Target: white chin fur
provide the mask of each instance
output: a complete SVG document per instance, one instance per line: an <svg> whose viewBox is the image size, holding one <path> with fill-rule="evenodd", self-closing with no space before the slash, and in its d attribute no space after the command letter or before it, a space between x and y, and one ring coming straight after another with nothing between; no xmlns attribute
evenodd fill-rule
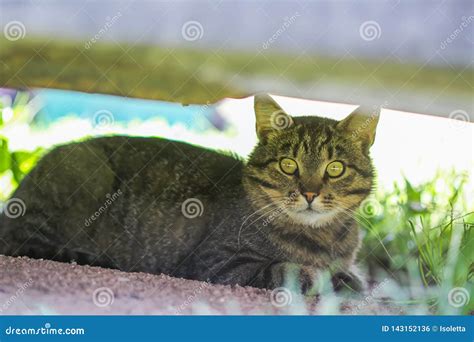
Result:
<svg viewBox="0 0 474 342"><path fill-rule="evenodd" d="M307 225L313 227L320 227L325 225L333 221L336 211L332 210L327 212L321 213L313 211L303 211L297 212L288 210L286 213L295 223L303 225Z"/></svg>

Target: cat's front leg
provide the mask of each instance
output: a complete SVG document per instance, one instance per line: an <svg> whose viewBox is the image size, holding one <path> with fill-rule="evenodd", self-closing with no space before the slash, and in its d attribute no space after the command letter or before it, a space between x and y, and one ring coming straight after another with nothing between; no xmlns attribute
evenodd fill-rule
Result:
<svg viewBox="0 0 474 342"><path fill-rule="evenodd" d="M322 284L320 284L322 272L315 267L288 262L279 262L271 265L262 272L258 280L262 283L259 287L274 289L280 287L289 287L292 291L300 292L305 295L314 295L320 293ZM363 292L366 287L365 280L355 268L349 268L347 271L339 270L331 274L331 280L334 291L338 292L359 293Z"/></svg>
<svg viewBox="0 0 474 342"><path fill-rule="evenodd" d="M341 270L334 272L331 279L333 286L334 290L337 292L361 293L366 290L367 286L365 279L357 268L354 266L345 271Z"/></svg>
<svg viewBox="0 0 474 342"><path fill-rule="evenodd" d="M310 293L315 284L318 272L316 268L311 267L289 262L278 262L270 265L260 272L254 280L251 285L263 288L272 289L283 287L287 287L296 292L300 292L306 295Z"/></svg>

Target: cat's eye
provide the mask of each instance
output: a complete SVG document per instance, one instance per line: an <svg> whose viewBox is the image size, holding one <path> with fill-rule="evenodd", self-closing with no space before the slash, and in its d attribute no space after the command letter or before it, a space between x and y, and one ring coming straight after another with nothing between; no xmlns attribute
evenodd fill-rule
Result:
<svg viewBox="0 0 474 342"><path fill-rule="evenodd" d="M291 175L295 174L298 169L298 166L296 161L292 159L288 158L283 158L280 162L280 167L283 172L289 175Z"/></svg>
<svg viewBox="0 0 474 342"><path fill-rule="evenodd" d="M334 178L336 177L340 177L344 172L345 168L343 163L339 161L333 161L327 165L326 171L329 176Z"/></svg>

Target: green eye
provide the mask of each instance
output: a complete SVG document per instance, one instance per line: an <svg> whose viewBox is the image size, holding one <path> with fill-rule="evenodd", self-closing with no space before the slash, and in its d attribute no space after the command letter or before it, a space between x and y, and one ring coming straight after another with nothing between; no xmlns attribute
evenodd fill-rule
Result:
<svg viewBox="0 0 474 342"><path fill-rule="evenodd" d="M292 159L288 158L283 158L280 162L280 167L283 172L289 175L293 175L298 170L298 166L296 161Z"/></svg>
<svg viewBox="0 0 474 342"><path fill-rule="evenodd" d="M330 178L331 177L337 177L341 176L344 172L345 168L343 163L339 161L333 161L327 165L326 171Z"/></svg>

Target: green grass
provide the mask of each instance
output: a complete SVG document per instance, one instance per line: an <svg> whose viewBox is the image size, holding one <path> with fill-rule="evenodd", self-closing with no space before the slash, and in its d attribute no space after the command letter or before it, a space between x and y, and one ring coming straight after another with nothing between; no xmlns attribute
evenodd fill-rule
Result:
<svg viewBox="0 0 474 342"><path fill-rule="evenodd" d="M3 121L3 117L2 112L4 108L4 103L0 100L0 179L2 185L0 189L0 201L5 201L13 190L16 188L22 179L35 165L44 152L40 147L34 151L15 151L10 148L8 139L1 133L6 125ZM11 106L13 110L13 122L23 124L27 122L29 118L27 107L30 98L28 94L24 92L19 92Z"/></svg>
<svg viewBox="0 0 474 342"><path fill-rule="evenodd" d="M395 279L400 286L408 288L415 283L436 293L424 298L425 304L432 304L431 310L435 313L444 313L443 304L446 300L446 288L463 287L472 293L474 289L473 279L474 269L474 238L472 231L474 224L474 206L471 199L470 208L467 204L468 200L467 182L469 175L453 172L439 172L436 177L415 187L405 178L403 184L395 184L393 192L378 192L375 197L362 204L358 218L360 225L366 234L363 243L359 258L373 279L388 277ZM474 303L472 298L471 303L461 308L460 312L466 314L474 310ZM436 297L442 293L442 298Z"/></svg>
<svg viewBox="0 0 474 342"><path fill-rule="evenodd" d="M364 201L357 215L358 221L365 235L359 255L359 263L367 272L371 281L380 283L389 278L397 284L397 290L389 293L392 302L408 309L412 308L416 314L421 306L425 313L446 314L468 314L474 312L474 298L459 308L450 305L448 300L450 291L459 287L470 293L474 293L474 237L472 231L474 224L474 205L467 186L470 174L453 171L441 171L433 178L415 186L407 179L400 183L395 184L392 190L379 190L376 195ZM42 148L32 152L11 150L7 139L2 136L2 122L0 122L0 182L5 185L0 188L0 200L5 201L22 179L45 152ZM20 95L13 106L15 118L14 122L24 122L26 100Z"/></svg>

